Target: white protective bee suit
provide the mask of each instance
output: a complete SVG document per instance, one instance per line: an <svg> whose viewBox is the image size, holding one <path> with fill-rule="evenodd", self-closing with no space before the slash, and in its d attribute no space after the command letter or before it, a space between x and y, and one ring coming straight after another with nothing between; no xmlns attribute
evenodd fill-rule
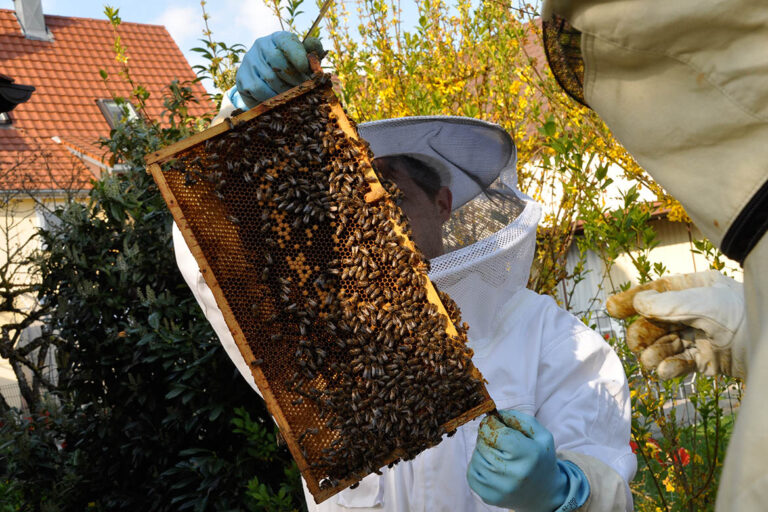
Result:
<svg viewBox="0 0 768 512"><path fill-rule="evenodd" d="M764 236L768 225L768 2L748 0L545 0L543 20L558 16L579 32L577 49L583 66L583 85L579 87L584 102L597 112L644 169L683 205L699 229L728 256L744 265L743 303L745 307L744 322L731 310L731 321L720 312L734 309L731 286L712 286L723 281L706 275L686 279L693 281L688 291L663 296L652 316L695 326L717 319L716 329L704 329L714 343L730 359L729 374L747 379L747 388L729 444L715 506L720 511L760 511L768 509L768 410L763 393L768 387L768 237ZM719 343L717 330L730 333ZM705 297L703 304L691 304L696 296Z"/></svg>
<svg viewBox="0 0 768 512"><path fill-rule="evenodd" d="M553 434L558 456L578 464L590 482L590 497L579 510L600 512L633 510L628 484L636 471L636 459L630 448L630 401L626 378L619 358L602 338L569 313L559 308L551 298L539 295L525 288L534 252L536 228L540 215L539 204L517 192L521 211L511 223L490 237L432 260L431 280L442 290L449 293L461 309L463 319L471 326L467 337L474 352L473 361L488 382L487 388L498 409L512 408L533 416ZM464 118L438 117L380 121L358 125L360 133L369 142L376 157L402 153L419 154L443 163L441 175L449 173L456 208L479 193L481 185L488 186L502 171L515 189L516 150L508 134L497 125ZM366 477L356 489L346 489L317 506L305 487L309 511L377 510L398 511L488 511L501 509L485 504L470 488L466 479L467 467L475 445L480 418L459 428L456 434L414 458ZM178 230L174 227L174 241L179 267L223 345L247 381L256 389L250 371L238 351L219 310Z"/></svg>

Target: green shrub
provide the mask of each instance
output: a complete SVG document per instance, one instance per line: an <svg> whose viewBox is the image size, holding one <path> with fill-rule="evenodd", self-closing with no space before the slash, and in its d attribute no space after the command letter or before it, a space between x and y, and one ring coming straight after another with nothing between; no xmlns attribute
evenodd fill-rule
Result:
<svg viewBox="0 0 768 512"><path fill-rule="evenodd" d="M173 83L166 98L163 122L142 117L122 123L103 142L119 170L94 181L85 201L68 203L51 213L57 221L38 234L45 250L35 261L40 301L51 308L45 325L57 338L58 384L50 399L58 406L47 415L28 419L9 412L0 431L0 482L4 488L3 505L26 511L93 510L113 511L240 510L296 510L304 506L298 473L287 451L275 444L275 427L261 400L245 382L230 361L177 269L171 241L171 216L143 162L143 155L192 134L206 121L188 116L187 104L194 99L187 84ZM119 48L116 56L126 67L120 75L134 87L133 101L142 112L148 92L131 81L124 49ZM116 29L120 21L116 10L106 12Z"/></svg>

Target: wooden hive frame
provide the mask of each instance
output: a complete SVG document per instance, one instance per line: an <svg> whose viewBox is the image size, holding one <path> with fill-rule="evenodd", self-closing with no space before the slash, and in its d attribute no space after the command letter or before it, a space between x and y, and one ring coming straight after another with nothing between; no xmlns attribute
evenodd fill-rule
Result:
<svg viewBox="0 0 768 512"><path fill-rule="evenodd" d="M345 488L359 481L364 475L353 475L324 486L315 475L298 441L301 435L289 421L274 392L271 383L264 373L261 361L254 354L247 336L237 319L209 259L211 255L205 253L197 239L173 188L168 181L162 166L168 167L182 154L192 148L204 148L206 143L258 118L296 99L313 91L322 93L345 136L353 140L360 140L358 135L328 83L321 73L317 73L313 78L286 92L278 95L249 110L175 144L147 155L146 160L148 167L180 230L221 310L227 325L243 357L250 367L255 381L290 450L316 501L321 502ZM450 432L480 415L496 408L481 383L483 398L480 403L441 425L443 431ZM374 203L389 197L371 166L364 168L365 181L371 186L364 198L367 203ZM435 305L440 315L450 318L436 290L430 281L426 279L426 296L428 301ZM417 251L413 243L404 233L403 227L395 223L393 229L409 249ZM394 451L380 462L385 465L409 455L398 450ZM459 334L452 322L448 321L444 329L448 335L455 338ZM470 364L471 376L482 383L482 377L477 369Z"/></svg>

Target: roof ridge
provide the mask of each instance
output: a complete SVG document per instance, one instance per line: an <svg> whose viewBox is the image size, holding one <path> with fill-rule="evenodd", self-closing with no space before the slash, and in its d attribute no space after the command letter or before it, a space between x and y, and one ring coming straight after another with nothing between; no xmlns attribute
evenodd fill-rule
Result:
<svg viewBox="0 0 768 512"><path fill-rule="evenodd" d="M108 24L110 23L108 19L74 16L68 16L56 14L44 14L44 18L55 18L92 21L101 22ZM162 28L167 31L165 25L153 23L145 23L126 21L121 21L121 25L128 24L128 25L149 26ZM0 13L5 12L15 15L15 10L13 9L0 8Z"/></svg>

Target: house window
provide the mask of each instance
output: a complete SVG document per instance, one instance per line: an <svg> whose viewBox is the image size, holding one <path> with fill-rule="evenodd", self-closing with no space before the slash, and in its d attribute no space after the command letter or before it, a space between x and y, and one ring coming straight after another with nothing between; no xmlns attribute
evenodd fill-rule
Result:
<svg viewBox="0 0 768 512"><path fill-rule="evenodd" d="M138 118L138 114L132 104L128 102L119 105L112 99L98 99L96 101L101 111L111 128L116 128L123 119L126 113L125 109L127 108L128 119L132 120Z"/></svg>
<svg viewBox="0 0 768 512"><path fill-rule="evenodd" d="M5 126L11 125L12 123L9 113L5 112L1 112L3 113L0 113L0 127Z"/></svg>

